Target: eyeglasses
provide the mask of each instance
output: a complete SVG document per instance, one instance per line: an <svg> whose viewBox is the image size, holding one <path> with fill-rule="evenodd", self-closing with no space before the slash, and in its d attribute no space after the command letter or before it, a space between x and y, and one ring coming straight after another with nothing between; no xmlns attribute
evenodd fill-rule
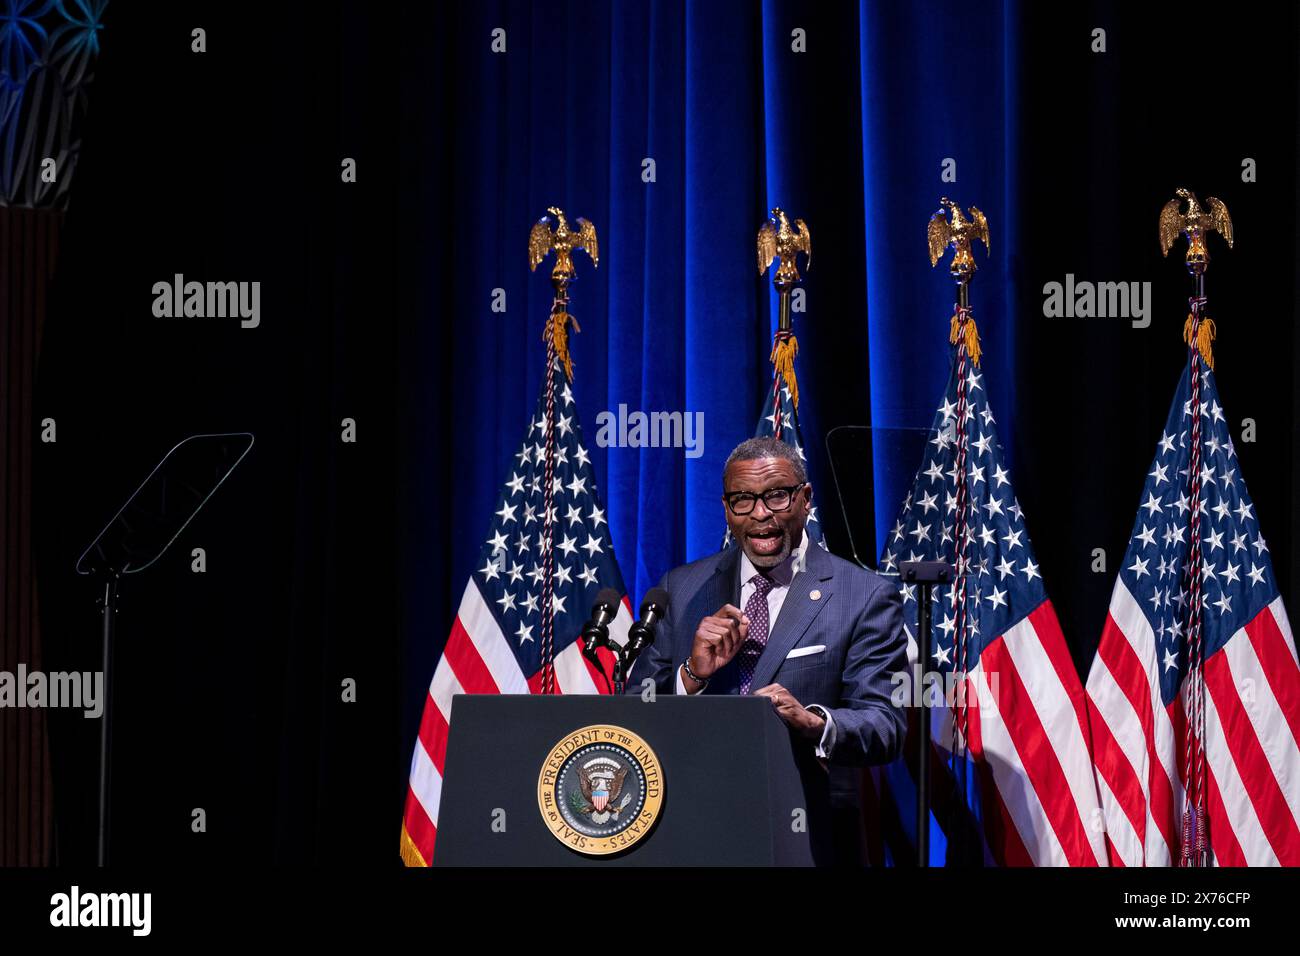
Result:
<svg viewBox="0 0 1300 956"><path fill-rule="evenodd" d="M773 488L758 494L746 492L735 492L723 495L723 499L733 514L739 516L747 515L752 512L758 499L761 498L767 510L773 513L785 512L790 506L795 493L807 483L801 482L793 486Z"/></svg>

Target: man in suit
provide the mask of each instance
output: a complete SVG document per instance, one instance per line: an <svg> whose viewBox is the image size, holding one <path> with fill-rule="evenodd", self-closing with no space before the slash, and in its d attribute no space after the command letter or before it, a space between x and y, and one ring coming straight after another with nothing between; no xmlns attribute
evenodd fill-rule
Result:
<svg viewBox="0 0 1300 956"><path fill-rule="evenodd" d="M859 809L860 766L890 762L900 753L906 728L903 711L891 703L891 676L907 669L900 592L889 582L810 543L804 527L811 509L812 489L797 451L777 438L752 438L740 444L727 459L723 479L723 508L735 546L672 570L659 583L670 595L669 609L653 644L635 665L627 689L636 693L647 676L662 694L753 694L767 697L795 739L796 755L810 801L824 804L829 796L834 862L860 863L863 858Z"/></svg>

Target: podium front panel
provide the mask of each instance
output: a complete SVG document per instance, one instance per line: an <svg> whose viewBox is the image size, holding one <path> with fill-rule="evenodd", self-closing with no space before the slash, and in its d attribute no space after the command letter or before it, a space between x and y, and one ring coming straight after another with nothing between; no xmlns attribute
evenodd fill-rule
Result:
<svg viewBox="0 0 1300 956"><path fill-rule="evenodd" d="M633 696L458 695L454 697L433 864L468 866L660 866L811 865L824 851L822 835L827 833L827 795L808 759L764 697L722 695L691 698L660 694L652 703ZM645 743L657 757L661 801L654 824L628 848L597 855L577 851L553 834L538 800L543 766L556 760L557 745L580 729L595 725L623 728Z"/></svg>

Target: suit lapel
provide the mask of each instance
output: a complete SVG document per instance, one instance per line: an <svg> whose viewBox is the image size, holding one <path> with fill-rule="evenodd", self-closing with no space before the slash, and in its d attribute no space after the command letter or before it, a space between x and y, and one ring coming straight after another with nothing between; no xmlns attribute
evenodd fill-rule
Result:
<svg viewBox="0 0 1300 956"><path fill-rule="evenodd" d="M788 653L805 633L832 593L833 566L829 557L821 546L810 541L807 550L806 563L803 571L795 575L763 652L756 663L751 689L756 690L771 683L774 675ZM815 589L820 591L819 599L813 600L809 594Z"/></svg>
<svg viewBox="0 0 1300 956"><path fill-rule="evenodd" d="M739 605L740 591L739 575L740 571L740 547L733 547L725 550L715 569L708 591L711 603L704 609L704 614L713 614L724 604Z"/></svg>

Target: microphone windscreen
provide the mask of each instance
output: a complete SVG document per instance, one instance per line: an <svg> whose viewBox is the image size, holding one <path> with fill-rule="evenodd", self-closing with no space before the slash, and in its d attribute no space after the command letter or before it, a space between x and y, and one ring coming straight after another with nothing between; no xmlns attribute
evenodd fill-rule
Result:
<svg viewBox="0 0 1300 956"><path fill-rule="evenodd" d="M664 588L655 587L646 593L643 600L640 611L640 616L643 620L652 604L657 605L660 609L661 613L667 609L669 598L668 592Z"/></svg>
<svg viewBox="0 0 1300 956"><path fill-rule="evenodd" d="M618 607L621 601L621 597L618 591L612 588L604 588L597 595L593 610L597 607L604 606L608 608L611 615L616 615Z"/></svg>

